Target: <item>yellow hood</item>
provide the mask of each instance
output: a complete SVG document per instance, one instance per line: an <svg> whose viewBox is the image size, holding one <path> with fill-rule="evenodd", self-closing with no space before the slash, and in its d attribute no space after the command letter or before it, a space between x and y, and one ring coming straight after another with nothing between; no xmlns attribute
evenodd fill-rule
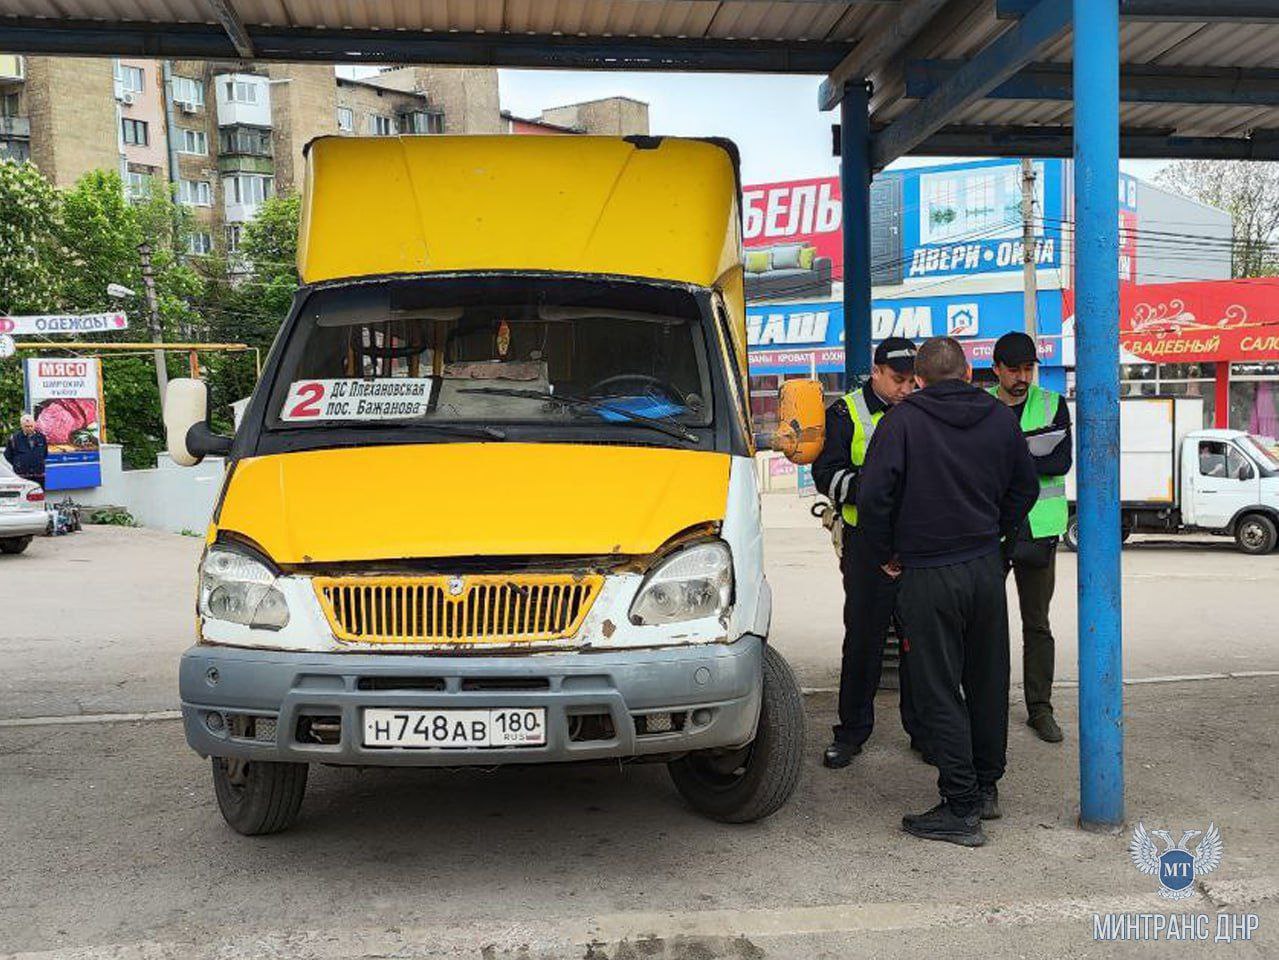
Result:
<svg viewBox="0 0 1279 960"><path fill-rule="evenodd" d="M234 471L216 526L249 537L279 563L338 562L430 557L650 553L686 527L724 518L729 474L729 455L695 451L588 445L494 443L445 443L336 449L265 456L241 460Z"/></svg>

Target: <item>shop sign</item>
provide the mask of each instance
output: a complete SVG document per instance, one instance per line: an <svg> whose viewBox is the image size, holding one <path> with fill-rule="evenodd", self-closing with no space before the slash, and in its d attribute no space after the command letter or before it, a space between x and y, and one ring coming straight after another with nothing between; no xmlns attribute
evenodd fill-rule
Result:
<svg viewBox="0 0 1279 960"><path fill-rule="evenodd" d="M902 178L902 236L906 279L1021 271L1024 257L1024 230L1021 212L1021 171L1019 161L997 160L907 170L893 175ZM1034 260L1040 268L1060 267L1063 201L1062 160L1036 161L1034 195L1036 215Z"/></svg>
<svg viewBox="0 0 1279 960"><path fill-rule="evenodd" d="M45 488L50 491L95 487L101 484L99 448L102 441L104 414L100 360L93 358L60 358L32 357L24 360L24 388L25 406L35 417L37 428L45 435L48 447Z"/></svg>
<svg viewBox="0 0 1279 960"><path fill-rule="evenodd" d="M871 314L872 340L878 342L890 336L901 336L917 341L945 334L961 340L975 363L988 367L995 340L1005 332L1023 329L1023 294L1015 292L927 298L886 298L873 301ZM819 303L747 306L747 333L751 367L754 373L804 371L839 372L844 366L844 328L842 303L825 301ZM1040 341L1041 361L1057 365L1062 364L1062 344L1057 320L1062 314L1058 291L1046 290L1039 293L1039 313L1043 335Z"/></svg>
<svg viewBox="0 0 1279 960"><path fill-rule="evenodd" d="M1120 292L1120 349L1145 360L1153 362L1222 362L1279 359L1279 278L1259 278L1222 281L1205 281L1150 285L1122 284ZM1063 307L1072 323L1074 310L1074 291L1063 291Z"/></svg>
<svg viewBox="0 0 1279 960"><path fill-rule="evenodd" d="M843 279L843 257L841 224L842 210L839 177L819 178L744 186L742 198L744 247L750 249L795 243L815 248L814 256L831 260L833 279Z"/></svg>
<svg viewBox="0 0 1279 960"><path fill-rule="evenodd" d="M27 335L78 334L112 332L128 328L128 317L123 311L93 314L68 314L17 316L0 315L0 334Z"/></svg>

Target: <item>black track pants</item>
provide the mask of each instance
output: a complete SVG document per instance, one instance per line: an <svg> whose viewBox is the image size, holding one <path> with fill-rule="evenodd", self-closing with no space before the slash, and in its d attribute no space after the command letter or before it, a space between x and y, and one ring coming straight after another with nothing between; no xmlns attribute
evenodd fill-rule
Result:
<svg viewBox="0 0 1279 960"><path fill-rule="evenodd" d="M834 727L834 738L841 742L860 745L871 735L874 723L874 699L880 683L885 640L894 615L899 585L875 564L855 528L845 528L841 566L844 589L844 638L842 654L839 705L840 723ZM913 717L907 661L909 655L903 650L900 668L901 713L903 726L912 738L920 738Z"/></svg>
<svg viewBox="0 0 1279 960"><path fill-rule="evenodd" d="M1009 681L1009 642L1005 577L998 550L985 557L947 566L904 569L901 579L898 609L910 644L910 677L912 696L927 757L939 768L939 793L963 813L979 802L979 787L996 783L1004 773L1006 759Z"/></svg>

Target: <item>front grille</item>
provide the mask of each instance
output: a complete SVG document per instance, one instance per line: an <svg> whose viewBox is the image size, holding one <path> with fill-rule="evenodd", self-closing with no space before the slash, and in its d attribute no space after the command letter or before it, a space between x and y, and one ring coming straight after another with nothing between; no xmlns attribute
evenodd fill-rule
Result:
<svg viewBox="0 0 1279 960"><path fill-rule="evenodd" d="M384 576L354 577L316 577L314 583L321 605L338 639L351 642L472 644L547 641L570 638L578 631L604 580L598 575L545 574L497 575L402 577Z"/></svg>

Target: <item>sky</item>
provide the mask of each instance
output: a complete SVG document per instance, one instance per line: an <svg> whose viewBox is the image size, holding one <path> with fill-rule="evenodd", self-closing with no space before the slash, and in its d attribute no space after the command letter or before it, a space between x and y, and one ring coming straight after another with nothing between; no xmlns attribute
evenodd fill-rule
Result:
<svg viewBox="0 0 1279 960"><path fill-rule="evenodd" d="M649 103L652 134L696 136L722 136L734 140L741 151L743 183L757 183L833 175L838 172L838 163L831 153L831 125L838 120L838 110L822 114L816 107L820 78L770 75L672 74L629 72L544 71L502 69L499 82L502 108L520 116L537 117L543 109L611 96L627 96ZM1160 161L1125 161L1121 166L1126 172L1149 181L1164 164ZM946 158L907 158L894 166L913 166L945 162Z"/></svg>

